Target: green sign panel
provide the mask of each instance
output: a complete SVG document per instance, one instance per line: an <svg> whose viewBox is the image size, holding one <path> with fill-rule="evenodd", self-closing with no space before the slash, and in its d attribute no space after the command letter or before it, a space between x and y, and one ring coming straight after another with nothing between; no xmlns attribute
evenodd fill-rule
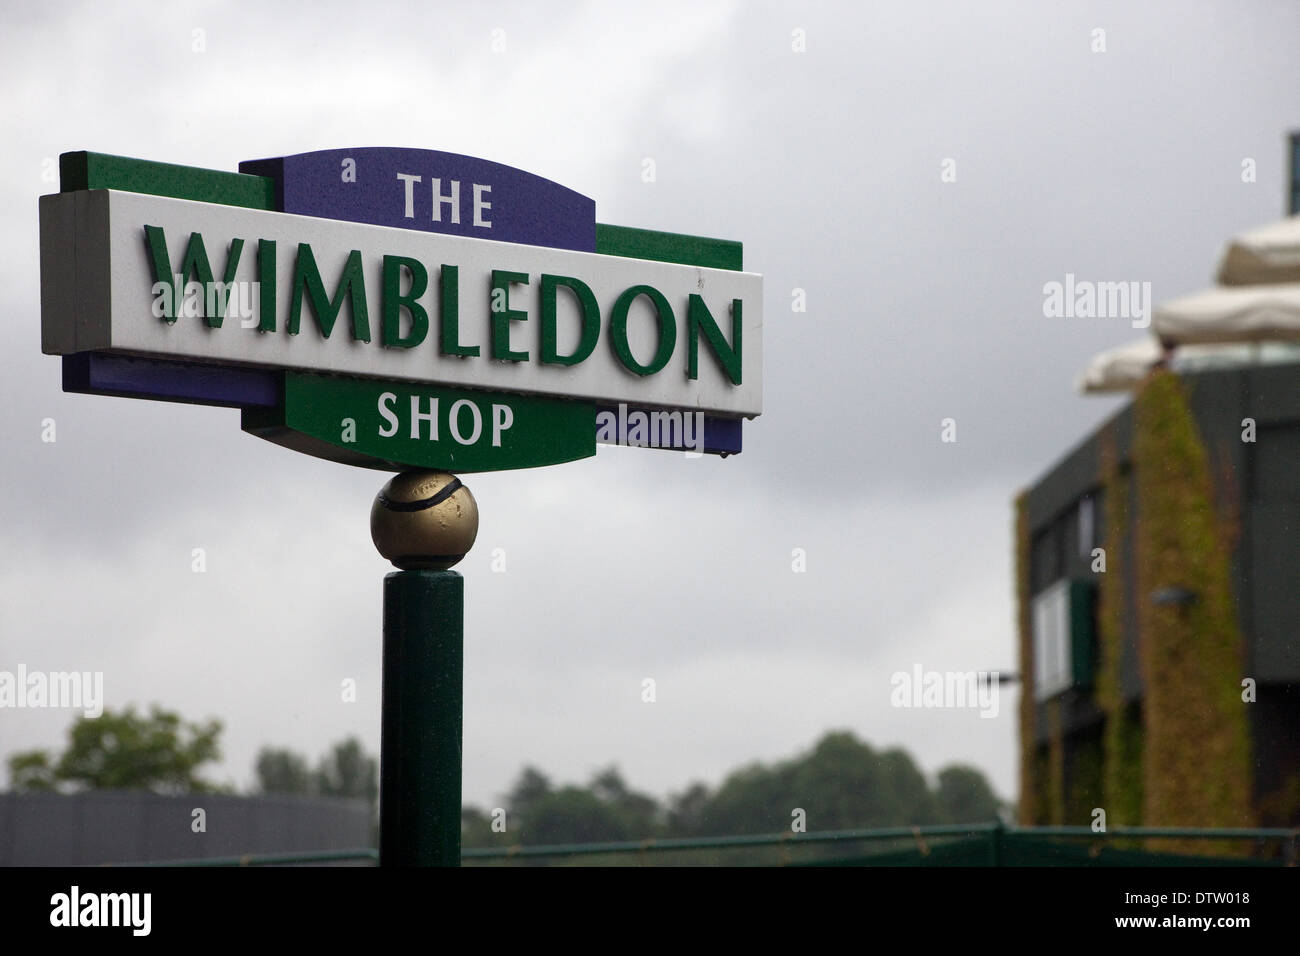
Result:
<svg viewBox="0 0 1300 956"><path fill-rule="evenodd" d="M595 455L595 408L593 403L423 384L284 372L282 401L273 408L244 408L242 429L294 450L343 463L386 470L424 468L462 473L525 468L571 461Z"/></svg>

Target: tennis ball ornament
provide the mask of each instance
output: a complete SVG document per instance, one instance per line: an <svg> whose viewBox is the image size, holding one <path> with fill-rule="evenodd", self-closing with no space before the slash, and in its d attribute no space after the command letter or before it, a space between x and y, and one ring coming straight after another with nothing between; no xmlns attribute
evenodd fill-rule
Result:
<svg viewBox="0 0 1300 956"><path fill-rule="evenodd" d="M448 473L432 471L411 471L395 475L378 493L371 509L371 533L373 542L381 555L401 570L447 570L462 560L475 541L479 522L478 508L474 497L460 479Z"/></svg>

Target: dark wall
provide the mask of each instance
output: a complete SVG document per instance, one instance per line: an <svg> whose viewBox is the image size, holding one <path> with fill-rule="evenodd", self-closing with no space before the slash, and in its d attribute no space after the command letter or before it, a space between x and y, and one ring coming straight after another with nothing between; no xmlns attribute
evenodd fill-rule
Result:
<svg viewBox="0 0 1300 956"><path fill-rule="evenodd" d="M1254 787L1256 799L1267 798L1287 789L1300 774L1300 685L1261 684L1257 688L1257 701L1250 705L1254 731ZM1294 806L1295 795L1291 795L1284 802L1292 808L1289 816L1260 821L1267 825L1294 825L1299 807ZM1274 807L1269 815L1276 814L1282 808Z"/></svg>
<svg viewBox="0 0 1300 956"><path fill-rule="evenodd" d="M139 792L97 792L74 795L43 793L0 793L0 866L86 865L188 859L273 853L364 848L370 846L372 834L369 809L364 801L290 796L236 796L199 794L171 797ZM206 832L192 832L193 809L202 808L206 814Z"/></svg>
<svg viewBox="0 0 1300 956"><path fill-rule="evenodd" d="M1200 373L1189 378L1193 410L1210 459L1222 506L1238 518L1240 538L1233 562L1239 618L1247 643L1246 673L1259 681L1300 682L1300 491L1300 368L1292 364ZM1255 419L1256 441L1242 441L1243 419Z"/></svg>
<svg viewBox="0 0 1300 956"><path fill-rule="evenodd" d="M1248 520L1252 532L1246 557L1250 574L1246 583L1253 611L1253 674L1258 680L1300 682L1300 566L1300 422L1260 427L1255 450L1255 463L1248 497Z"/></svg>

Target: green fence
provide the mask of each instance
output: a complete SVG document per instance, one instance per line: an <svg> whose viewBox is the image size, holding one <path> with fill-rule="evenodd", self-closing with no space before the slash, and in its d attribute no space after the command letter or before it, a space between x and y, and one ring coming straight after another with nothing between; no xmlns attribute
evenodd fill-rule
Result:
<svg viewBox="0 0 1300 956"><path fill-rule="evenodd" d="M690 865L825 866L1080 866L1297 865L1298 829L1224 829L1117 827L1100 834L1087 827L1009 827L996 823L974 825L913 827L692 839L648 840L644 842L465 849L462 855L464 865L623 865L660 866Z"/></svg>
<svg viewBox="0 0 1300 956"><path fill-rule="evenodd" d="M468 848L461 853L465 866L1016 866L1297 866L1300 830L1115 827L1099 834L1088 827L1010 827L997 823L971 825L914 827L702 838L651 839L646 841L538 846L520 845ZM202 859L149 864L203 866L375 865L378 854L372 849Z"/></svg>

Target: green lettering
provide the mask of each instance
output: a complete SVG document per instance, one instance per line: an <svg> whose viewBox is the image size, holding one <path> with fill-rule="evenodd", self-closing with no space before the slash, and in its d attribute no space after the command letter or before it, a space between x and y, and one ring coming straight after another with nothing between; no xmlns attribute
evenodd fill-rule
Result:
<svg viewBox="0 0 1300 956"><path fill-rule="evenodd" d="M665 367L675 349L676 323L672 307L661 293L649 285L639 285L628 288L616 300L610 315L610 331L613 348L625 367L639 375L645 376L659 372ZM627 337L628 312L632 302L644 294L654 306L659 326L659 344L656 352L649 365L642 365L632 356Z"/></svg>
<svg viewBox="0 0 1300 956"><path fill-rule="evenodd" d="M277 243L273 240L258 239L258 268L260 321L258 328L260 332L276 332L277 276Z"/></svg>
<svg viewBox="0 0 1300 956"><path fill-rule="evenodd" d="M447 355L476 356L480 354L479 346L463 346L459 344L459 334L458 319L459 315L458 276L458 267L444 264L440 271L440 309L441 353Z"/></svg>
<svg viewBox="0 0 1300 956"><path fill-rule="evenodd" d="M734 298L731 303L732 325L731 344L727 343L707 306L699 294L690 294L688 300L688 345L689 349L687 378L698 379L698 350L699 332L703 332L717 363L733 384L740 385L742 381L742 301Z"/></svg>
<svg viewBox="0 0 1300 956"><path fill-rule="evenodd" d="M179 270L173 272L166 245L165 232L161 227L146 225L145 230L150 253L155 282L166 284L170 289L170 302L165 303L163 320L169 324L176 322L179 302L184 298L184 287L192 273L203 287L203 301L200 305L200 314L204 316L209 327L218 329L222 326L229 304L228 295L222 294L213 300L221 304L214 314L208 315L207 303L216 290L211 289L215 280L202 236L197 232L192 232ZM223 280L226 289L233 283L244 243L243 239L232 239L228 252Z"/></svg>
<svg viewBox="0 0 1300 956"><path fill-rule="evenodd" d="M491 318L492 357L499 360L526 361L529 354L525 351L512 351L509 346L509 322L514 321L522 321L527 319L527 313L520 310L512 310L509 306L509 287L513 284L526 284L529 280L529 274L500 270L492 270L489 306Z"/></svg>
<svg viewBox="0 0 1300 956"><path fill-rule="evenodd" d="M425 339L428 329L428 312L417 301L428 288L428 275L424 265L414 258L384 255L383 263L382 329L381 340L384 347L410 348L418 345ZM411 335L405 339L401 337L400 315L404 307L411 316ZM411 278L410 290L404 296L400 291L402 269L409 271Z"/></svg>
<svg viewBox="0 0 1300 956"><path fill-rule="evenodd" d="M596 347L599 335L600 313L599 305L590 287L577 278L542 274L540 284L541 363L569 366L578 364L590 356ZM558 355L556 322L557 290L560 286L569 289L577 299L582 315L582 333L580 341L574 352L567 356Z"/></svg>
<svg viewBox="0 0 1300 956"><path fill-rule="evenodd" d="M332 298L327 298L324 285L310 245L306 243L299 243L294 275L288 330L289 334L299 334L304 290L323 338L328 338L345 300L349 301L352 318L352 333L355 341L370 342L368 315L360 250L351 250Z"/></svg>

